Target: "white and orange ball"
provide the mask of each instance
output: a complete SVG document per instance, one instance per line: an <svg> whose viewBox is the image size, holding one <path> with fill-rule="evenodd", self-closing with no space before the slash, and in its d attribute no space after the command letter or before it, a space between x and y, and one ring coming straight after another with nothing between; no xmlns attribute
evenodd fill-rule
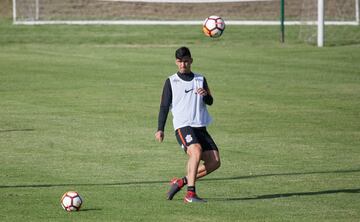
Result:
<svg viewBox="0 0 360 222"><path fill-rule="evenodd" d="M206 18L203 24L203 31L206 36L214 38L220 37L223 33L225 29L225 24L224 20L220 17L215 15L209 16L211 17Z"/></svg>
<svg viewBox="0 0 360 222"><path fill-rule="evenodd" d="M81 197L78 192L74 191L69 191L65 193L64 193L62 197L61 198L61 205L63 209L69 212L74 211L79 211L83 202L82 198Z"/></svg>

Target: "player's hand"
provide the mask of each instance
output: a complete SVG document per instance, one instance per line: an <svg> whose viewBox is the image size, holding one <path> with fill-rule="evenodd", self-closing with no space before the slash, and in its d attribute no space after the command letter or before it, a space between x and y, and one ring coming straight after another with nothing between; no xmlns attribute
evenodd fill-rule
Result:
<svg viewBox="0 0 360 222"><path fill-rule="evenodd" d="M196 94L199 94L201 96L205 96L209 93L203 88L198 88L196 92L198 93Z"/></svg>
<svg viewBox="0 0 360 222"><path fill-rule="evenodd" d="M164 132L160 130L155 133L155 138L158 142L162 142L164 138Z"/></svg>

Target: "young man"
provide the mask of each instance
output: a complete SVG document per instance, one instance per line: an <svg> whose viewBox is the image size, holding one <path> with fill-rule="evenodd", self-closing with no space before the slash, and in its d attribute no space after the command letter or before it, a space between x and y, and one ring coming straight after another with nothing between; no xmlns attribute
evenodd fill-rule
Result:
<svg viewBox="0 0 360 222"><path fill-rule="evenodd" d="M178 68L178 72L170 76L165 82L162 95L158 120L158 130L155 135L156 139L161 143L164 138L164 130L167 117L170 107L173 115L173 124L177 140L188 156L187 169L187 175L182 178L174 178L170 184L170 189L167 195L168 200L172 200L175 194L181 190L187 184L187 193L183 202L206 202L197 196L195 186L196 180L207 175L220 167L220 160L218 148L206 129L206 126L211 122L211 118L207 110L207 105L212 105L213 101L210 91L205 78L201 75L191 72L191 66L193 61L190 51L187 47L181 47L175 51L176 64ZM203 164L199 164L202 159Z"/></svg>

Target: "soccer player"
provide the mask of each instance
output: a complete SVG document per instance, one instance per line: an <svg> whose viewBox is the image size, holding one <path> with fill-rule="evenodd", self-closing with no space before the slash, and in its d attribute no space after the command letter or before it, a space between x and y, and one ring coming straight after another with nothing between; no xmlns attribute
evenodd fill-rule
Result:
<svg viewBox="0 0 360 222"><path fill-rule="evenodd" d="M193 60L190 51L187 47L181 47L175 51L176 64L178 68L177 72L166 79L163 89L158 120L158 129L155 135L156 140L162 142L164 138L164 130L168 113L171 107L173 118L173 124L177 140L182 148L188 156L187 169L187 175L181 178L174 178L170 183L170 189L167 195L167 199L172 200L175 194L181 190L187 184L187 192L183 202L206 202L197 195L195 187L196 180L207 175L220 167L220 160L218 148L213 140L207 131L206 126L212 121L207 109L207 105L213 105L213 98L211 94L206 80L204 76L192 72L191 67Z"/></svg>

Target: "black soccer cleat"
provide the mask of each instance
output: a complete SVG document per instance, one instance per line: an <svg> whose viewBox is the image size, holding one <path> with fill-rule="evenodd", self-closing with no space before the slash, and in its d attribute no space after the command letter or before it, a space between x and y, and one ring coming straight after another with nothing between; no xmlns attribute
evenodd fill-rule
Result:
<svg viewBox="0 0 360 222"><path fill-rule="evenodd" d="M170 188L167 194L167 198L168 200L172 200L176 193L177 193L181 190L183 186L183 182L182 179L175 178L171 180L170 184Z"/></svg>
<svg viewBox="0 0 360 222"><path fill-rule="evenodd" d="M199 197L194 193L189 194L189 193L185 196L184 201L186 203L193 203L197 202L202 203L208 202L207 201Z"/></svg>

